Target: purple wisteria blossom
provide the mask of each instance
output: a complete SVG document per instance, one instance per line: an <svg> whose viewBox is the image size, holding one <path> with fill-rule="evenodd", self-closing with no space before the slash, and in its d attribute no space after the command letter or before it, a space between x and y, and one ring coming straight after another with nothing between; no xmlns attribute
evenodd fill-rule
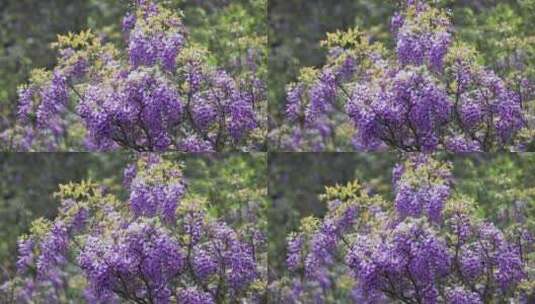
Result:
<svg viewBox="0 0 535 304"><path fill-rule="evenodd" d="M300 82L288 85L286 104L283 110L284 121L270 133L272 144L285 151L346 151L351 150L370 151L397 150L407 152L430 152L443 150L455 152L466 152L512 150L522 150L531 139L526 138L523 131L531 131L526 118L530 115L522 106L529 97L522 93L530 87L529 81L505 80L492 71L478 64L475 52L462 44L455 42L454 31L449 15L445 10L436 8L428 1L402 1L401 10L391 18L391 29L395 44L394 50L388 52L384 46L358 29L351 29L344 33L330 33L324 42L329 48L327 63L319 69L303 69L299 78Z"/></svg>
<svg viewBox="0 0 535 304"><path fill-rule="evenodd" d="M59 195L63 198L58 216L54 221L38 220L33 224L32 233L20 239L17 277L11 283L18 303L32 303L33 299L45 300L51 303L62 303L64 293L83 289L83 299L88 303L185 303L198 304L224 303L237 300L254 303L263 297L263 261L265 257L262 232L253 227L237 229L209 215L206 206L198 201L199 197L186 197L186 186L182 178L181 165L162 159L157 155L141 155L137 162L126 168L124 184L130 195L128 200L123 202L118 198L109 194L104 194L99 186L88 183L65 186L67 190Z"/></svg>
<svg viewBox="0 0 535 304"><path fill-rule="evenodd" d="M327 189L324 197L329 200L327 213L322 219L306 218L302 220L300 230L289 235L286 261L290 275L273 284L274 293L282 303L296 303L301 302L328 303L343 298L348 303L487 303L495 299L506 299L513 302L525 303L525 299L533 295L523 285L532 283L533 278L528 275L532 264L528 257L533 248L520 234L508 235L494 225L478 218L473 211L470 199L453 195L453 184L449 164L438 161L427 155L409 155L405 162L396 166L393 175L394 201L390 203L377 196L370 196L356 183Z"/></svg>
<svg viewBox="0 0 535 304"><path fill-rule="evenodd" d="M265 110L265 89L256 67L251 66L251 71L235 71L249 66L229 67L230 72L219 69L210 63L204 50L190 44L180 14L151 1L134 1L134 10L127 13L122 22L122 26L126 49L120 50L88 31L75 36L61 37L58 43L60 55L58 64L51 73L39 70L33 73L29 84L19 90L18 125L0 135L10 150L43 150L47 151L71 149L105 151L125 149L141 152L157 151L207 152L212 151L257 150L263 146L260 134L265 130L265 121L259 114ZM252 49L245 55L250 62L257 62L262 55ZM83 40L82 47L75 45L71 40Z"/></svg>

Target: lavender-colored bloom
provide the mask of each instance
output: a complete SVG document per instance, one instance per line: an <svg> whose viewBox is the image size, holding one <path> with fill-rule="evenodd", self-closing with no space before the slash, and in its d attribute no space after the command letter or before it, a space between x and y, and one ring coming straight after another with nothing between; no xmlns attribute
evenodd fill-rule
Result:
<svg viewBox="0 0 535 304"><path fill-rule="evenodd" d="M57 118L57 116L64 110L67 105L68 100L67 81L65 77L60 72L55 72L49 85L41 91L41 103L38 107L36 115L37 115L37 121L38 125L45 128L48 127L52 127L56 134L62 131L61 129L53 128L53 123Z"/></svg>
<svg viewBox="0 0 535 304"><path fill-rule="evenodd" d="M228 279L231 287L235 290L240 290L246 287L254 281L258 276L255 260L252 252L250 246L242 242L240 242L232 246L227 258L229 269Z"/></svg>
<svg viewBox="0 0 535 304"><path fill-rule="evenodd" d="M519 283L525 276L521 259L517 250L505 240L503 233L492 224L484 223L478 226L478 234L474 241L464 246L460 253L461 261L461 272L466 278L474 280L483 275L490 273L493 275L500 288L505 291Z"/></svg>
<svg viewBox="0 0 535 304"><path fill-rule="evenodd" d="M224 71L217 71L213 76L212 82L215 87L215 89L210 92L209 97L218 108L223 109L227 117L225 123L229 132L230 138L236 142L240 141L243 137L258 126L258 123L253 102L250 95L240 91L235 81Z"/></svg>
<svg viewBox="0 0 535 304"><path fill-rule="evenodd" d="M130 206L133 213L137 218L142 216L151 217L160 216L165 223L173 223L175 220L175 213L179 203L185 192L185 188L180 178L182 174L176 169L170 169L168 173L173 176L167 180L162 180L161 177L151 177L144 174L135 176L130 184ZM148 171L158 167L159 160L145 164Z"/></svg>
<svg viewBox="0 0 535 304"><path fill-rule="evenodd" d="M211 275L215 274L219 266L215 257L214 257L205 250L203 249L197 249L193 255L192 264L195 274L199 279L204 280L210 277Z"/></svg>
<svg viewBox="0 0 535 304"><path fill-rule="evenodd" d="M157 28L157 26L150 25L151 19L151 15L156 15L158 11L153 11L145 5L148 14L147 18L138 24L134 14L128 14L123 21L123 31L130 31L128 39L129 39L128 48L130 62L135 68L141 65L152 66L159 62L164 69L170 72L174 72L176 65L175 59L182 48L184 44L184 39L182 25L178 20L172 19L164 20L167 30L147 30L147 26L152 26ZM146 24L148 21L149 25Z"/></svg>
<svg viewBox="0 0 535 304"><path fill-rule="evenodd" d="M511 246L504 246L496 253L496 259L497 269L495 275L497 281L500 287L505 290L517 284L526 277L526 275L523 269L524 267L522 260L516 249Z"/></svg>
<svg viewBox="0 0 535 304"><path fill-rule="evenodd" d="M310 102L308 106L305 111L305 116L308 123L313 122L326 111L331 108L332 103L335 102L336 94L336 89L335 76L332 72L327 70L322 72L318 79L317 83L311 87L308 93L309 95Z"/></svg>
<svg viewBox="0 0 535 304"><path fill-rule="evenodd" d="M187 289L182 289L179 293L178 300L179 298L179 303L188 304L214 304L215 302L213 298L212 298L210 294L197 290L199 289L193 288L189 288Z"/></svg>
<svg viewBox="0 0 535 304"><path fill-rule="evenodd" d="M118 141L123 145L139 145L146 146L148 150L155 150L159 151L167 149L171 143L169 130L181 122L183 107L179 95L166 81L144 69L140 69L131 72L118 91L109 86L101 87L96 87L92 90L88 90L84 99L78 107L78 111L81 115L95 142L105 145L112 141Z"/></svg>
<svg viewBox="0 0 535 304"><path fill-rule="evenodd" d="M391 26L390 28L392 33L396 33L403 25L404 21L404 16L403 16L398 12L396 12L392 18L391 21Z"/></svg>
<svg viewBox="0 0 535 304"><path fill-rule="evenodd" d="M30 238L19 239L18 244L18 259L16 263L17 267L17 272L21 273L25 273L29 265L33 264L34 256L33 250L35 245L34 241Z"/></svg>
<svg viewBox="0 0 535 304"><path fill-rule="evenodd" d="M88 278L93 290L97 291L97 295L106 297L117 289L129 292L123 288L134 288L146 294L153 294L161 303L166 303L171 295L168 291L169 279L177 275L184 267L184 257L178 243L169 236L164 230L145 223L132 223L123 231L119 231L115 239L103 237L99 238L93 237L82 250L78 259L80 266ZM146 281L146 285L141 282Z"/></svg>
<svg viewBox="0 0 535 304"><path fill-rule="evenodd" d="M214 151L214 149L211 143L205 140L199 139L199 138L195 136L191 136L182 140L180 144L179 145L179 150L183 152L190 152L194 153L201 152L209 152Z"/></svg>
<svg viewBox="0 0 535 304"><path fill-rule="evenodd" d="M175 183L169 184L165 190L165 196L163 201L161 204L161 210L162 216L165 222L175 222L175 213L177 208L180 201L184 195L185 191L184 185L179 182Z"/></svg>
<svg viewBox="0 0 535 304"><path fill-rule="evenodd" d="M68 248L68 230L64 223L58 222L53 225L51 229L44 237L40 244L40 254L37 258L37 264L36 262L38 277L45 279L53 275L56 268L66 263L66 255Z"/></svg>
<svg viewBox="0 0 535 304"><path fill-rule="evenodd" d="M356 59L351 56L347 56L343 61L341 65L339 66L335 72L335 76L338 82L339 81L345 81L350 80L353 76L357 68L357 63Z"/></svg>
<svg viewBox="0 0 535 304"><path fill-rule="evenodd" d="M199 65L194 63L190 63L185 66L186 72L186 80L189 86L190 92L197 92L200 90L201 84L204 78L201 69Z"/></svg>
<svg viewBox="0 0 535 304"><path fill-rule="evenodd" d="M206 130L216 122L218 117L218 112L216 108L212 105L207 103L203 103L200 101L193 109L193 118L197 127L203 130Z"/></svg>
<svg viewBox="0 0 535 304"><path fill-rule="evenodd" d="M184 217L183 222L183 227L185 235L187 235L190 244L195 244L199 242L202 236L204 226L204 222L205 216L203 212L197 211L192 212L188 212Z"/></svg>
<svg viewBox="0 0 535 304"><path fill-rule="evenodd" d="M136 21L136 17L134 13L127 13L124 17L122 23L122 28L124 32L127 32L133 29L135 25Z"/></svg>
<svg viewBox="0 0 535 304"><path fill-rule="evenodd" d="M256 128L257 127L257 123L254 110L251 103L245 100L241 99L237 99L230 104L230 121L228 126L230 134L233 139L237 141L241 139L247 132Z"/></svg>
<svg viewBox="0 0 535 304"><path fill-rule="evenodd" d="M444 58L447 53L449 46L451 42L451 35L446 32L442 32L434 39L433 43L429 52L429 59L430 65L432 69L439 72L443 70L443 62Z"/></svg>
<svg viewBox="0 0 535 304"><path fill-rule="evenodd" d="M496 124L496 128L500 139L503 144L509 142L513 135L524 126L524 121L522 111L519 103L514 96L511 95L512 93L503 99L499 100L497 107L497 113L499 120Z"/></svg>
<svg viewBox="0 0 535 304"><path fill-rule="evenodd" d="M473 102L467 101L462 104L460 108L460 113L463 126L469 130L475 127L483 121L485 113L482 109L480 104Z"/></svg>
<svg viewBox="0 0 535 304"><path fill-rule="evenodd" d="M338 241L337 232L337 228L333 220L328 219L328 220L324 222L317 233L313 235L311 242L312 249L310 258L317 259L319 263L327 263L331 262L332 255Z"/></svg>
<svg viewBox="0 0 535 304"><path fill-rule="evenodd" d="M460 136L461 137L451 138L447 139L446 144L446 148L448 151L463 152L474 152L481 151L481 147L479 143L475 141L471 140L469 140Z"/></svg>
<svg viewBox="0 0 535 304"><path fill-rule="evenodd" d="M450 173L433 167L425 156L423 157L414 157L401 168L396 170L398 175L394 178L394 189L396 194L394 202L397 214L403 219L408 216L415 217L419 217L425 214L432 222L440 222L442 219L442 212L444 205L450 194L450 186L449 181ZM423 179L418 179L416 183L412 178L405 178L404 175L409 175L414 174L420 178L424 175Z"/></svg>
<svg viewBox="0 0 535 304"><path fill-rule="evenodd" d="M359 289L371 292L375 290L389 290L393 288L400 288L409 289L413 288L412 281L423 290L428 290L425 294L418 295L419 300L435 301L438 295L433 291L435 279L445 276L449 273L451 259L444 242L416 222L410 222L400 225L394 230L392 238L385 240L378 244L364 239L359 239L349 253L346 259L354 274L359 281ZM397 279L389 282L389 277Z"/></svg>
<svg viewBox="0 0 535 304"><path fill-rule="evenodd" d="M234 292L239 292L247 287L257 278L259 274L256 267L254 252L254 248L244 241L239 238L235 231L223 223L218 222L213 224L211 228L211 235L213 239L210 250L217 253L218 263L225 266L228 270L226 277L230 285Z"/></svg>
<svg viewBox="0 0 535 304"><path fill-rule="evenodd" d="M87 208L83 207L78 207L77 211L75 213L72 217L72 219L70 223L70 227L73 231L78 232L84 229L89 218L89 212Z"/></svg>
<svg viewBox="0 0 535 304"><path fill-rule="evenodd" d="M28 116L32 110L34 90L32 87L23 87L18 90L19 103L18 106L17 117L24 122L28 122Z"/></svg>
<svg viewBox="0 0 535 304"><path fill-rule="evenodd" d="M458 240L459 243L462 244L469 240L473 235L472 230L472 226L470 220L467 215L463 214L458 214L451 218L450 220L452 231Z"/></svg>
<svg viewBox="0 0 535 304"><path fill-rule="evenodd" d="M357 85L350 100L346 106L346 111L354 123L358 131L356 142L357 147L366 150L372 150L377 149L382 141L391 144L413 147L420 151L433 151L437 148L439 140L438 130L446 126L449 121L452 108L444 89L438 87L430 76L413 69L392 74L393 78L384 79L386 85L379 87L361 84Z"/></svg>
<svg viewBox="0 0 535 304"><path fill-rule="evenodd" d="M304 239L303 235L297 234L293 234L288 237L287 245L288 243L287 250L288 252L286 262L289 270L294 271L301 265L302 261L302 250Z"/></svg>
<svg viewBox="0 0 535 304"><path fill-rule="evenodd" d="M397 39L397 44L396 49L397 57L400 62L405 65L409 64L420 65L424 64L426 50L425 45L416 37L409 33L402 32L398 34Z"/></svg>
<svg viewBox="0 0 535 304"><path fill-rule="evenodd" d="M463 255L461 257L460 262L462 267L461 271L463 276L470 279L475 279L479 277L483 273L484 269L484 262L481 258L480 254L481 250L480 246L474 244L463 251Z"/></svg>
<svg viewBox="0 0 535 304"><path fill-rule="evenodd" d="M300 85L296 85L291 87L287 91L287 100L285 112L286 117L291 121L294 122L302 115L301 112L302 111L301 107L301 100L303 92L303 87Z"/></svg>
<svg viewBox="0 0 535 304"><path fill-rule="evenodd" d="M175 59L184 43L184 38L181 33L176 33L171 35L164 41L164 45L160 55L164 68L169 71L174 71L176 64Z"/></svg>
<svg viewBox="0 0 535 304"><path fill-rule="evenodd" d="M455 304L482 304L483 302L480 298L478 294L470 291L468 291L461 287L455 287L457 288L449 289L447 293L448 303Z"/></svg>
<svg viewBox="0 0 535 304"><path fill-rule="evenodd" d="M147 37L144 34L141 30L136 28L130 34L128 49L131 63L134 66L144 65L151 66L155 64L158 58L161 41Z"/></svg>
<svg viewBox="0 0 535 304"><path fill-rule="evenodd" d="M428 22L425 15L429 12L430 7L422 3L410 4L408 6L417 5L416 14L410 16L411 18L407 20L408 16L403 16L398 13L394 18L392 22L393 31L396 35L397 43L396 50L398 59L401 64L406 65L410 64L417 65L421 65L427 62L430 68L437 72L442 72L443 68L443 60L447 52L452 39L448 29L450 25L450 21L440 16L435 17L431 26L423 26L422 23Z"/></svg>
<svg viewBox="0 0 535 304"><path fill-rule="evenodd" d="M403 217L409 216L418 217L422 215L425 212L432 221L440 221L443 207L446 200L449 196L449 187L445 185L438 185L424 186L419 189L415 189L408 185L401 184L397 191L395 202L397 212Z"/></svg>

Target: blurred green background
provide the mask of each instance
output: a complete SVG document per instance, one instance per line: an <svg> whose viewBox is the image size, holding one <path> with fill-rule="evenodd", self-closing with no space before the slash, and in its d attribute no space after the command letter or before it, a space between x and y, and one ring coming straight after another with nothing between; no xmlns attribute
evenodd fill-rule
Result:
<svg viewBox="0 0 535 304"><path fill-rule="evenodd" d="M395 164L401 160L402 155L394 153L271 153L269 159L268 178L269 196L271 203L268 213L268 227L270 266L270 279L276 279L286 272L285 262L286 254L286 237L289 232L297 231L301 218L312 215L321 218L326 211L326 204L317 197L324 192L325 186L343 185L356 179L371 194L380 195L391 203L395 197L392 188L392 170ZM513 220L520 212L527 216L521 220L527 221L530 228L535 232L535 153L509 153L495 154L476 153L472 154L438 154L436 158L453 163L454 191L471 197L477 202L477 214L505 229L513 224Z"/></svg>
<svg viewBox="0 0 535 304"><path fill-rule="evenodd" d="M269 38L269 78L270 116L272 125L279 125L285 101L285 85L296 81L300 69L307 66L320 67L325 63L326 49L320 46L320 41L326 38L326 33L338 30L345 30L358 26L370 34L372 40L384 43L391 50L394 42L389 30L391 17L398 9L400 0L270 0L268 6ZM500 76L509 76L521 69L535 80L535 0L427 0L449 10L453 18L456 39L474 46L481 54L480 60L488 67L499 71ZM526 66L508 66L510 59L515 57L524 60Z"/></svg>

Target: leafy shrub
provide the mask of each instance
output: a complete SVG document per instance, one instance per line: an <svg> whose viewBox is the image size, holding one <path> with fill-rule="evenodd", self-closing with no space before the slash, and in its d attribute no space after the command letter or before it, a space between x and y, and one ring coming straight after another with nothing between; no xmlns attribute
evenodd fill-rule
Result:
<svg viewBox="0 0 535 304"><path fill-rule="evenodd" d="M288 235L287 265L291 275L272 283L272 296L285 303L332 302L342 299L350 303L382 303L394 301L405 303L500 303L510 302L529 303L533 300L533 262L533 231L525 220L519 219L503 231L490 222L484 220L475 214L475 202L468 197L455 193L449 164L437 161L425 155L412 155L406 162L394 168L393 175L394 201L388 202L378 195L369 196L364 188L355 182L344 186L328 187L322 198L328 202L328 210L323 219L304 217L299 231Z"/></svg>
<svg viewBox="0 0 535 304"><path fill-rule="evenodd" d="M32 303L38 301L49 303L62 303L68 300L84 300L90 303L114 303L120 300L138 303L231 303L238 300L259 302L265 297L264 292L267 258L264 234L253 212L247 217L249 221L238 225L228 224L208 213L207 202L197 195L188 193L188 188L183 179L181 165L161 158L155 155L145 155L124 170L124 186L129 194L128 200L124 202L98 184L91 182L63 185L57 195L62 203L57 217L52 221L41 219L34 221L29 235L21 237L19 244L18 272L16 277L4 284L2 289L7 300L19 303Z"/></svg>
<svg viewBox="0 0 535 304"><path fill-rule="evenodd" d="M264 144L265 119L261 116L266 107L263 81L257 73L266 73L257 67L263 64L263 50L257 41L242 40L241 49L246 44L250 45L248 52L231 64L234 68L228 72L215 68L206 49L188 42L187 32L178 13L149 1L135 1L135 11L128 13L122 23L126 46L124 50L104 41L88 30L76 35L60 36L56 45L60 54L57 65L53 71L35 70L32 74L29 84L21 87L19 93L18 121L15 127L4 132L2 136L6 149L23 150L105 150L126 149L138 151L157 151L172 150L190 152L236 150L261 150Z"/></svg>
<svg viewBox="0 0 535 304"><path fill-rule="evenodd" d="M454 29L446 10L433 7L425 1L411 1L404 1L403 9L391 18L391 31L395 39L395 50L389 51L381 43L374 41L357 27L346 32L331 33L323 43L329 50L327 62L321 69L303 68L298 83L288 85L285 110L286 122L271 132L270 137L273 145L283 150L319 151L324 150L350 150L355 149L369 151L392 149L411 152L425 152L444 150L459 152L472 151L521 150L532 141L534 135L530 110L533 97L533 86L528 75L518 73L505 80L479 63L477 51L453 38Z"/></svg>

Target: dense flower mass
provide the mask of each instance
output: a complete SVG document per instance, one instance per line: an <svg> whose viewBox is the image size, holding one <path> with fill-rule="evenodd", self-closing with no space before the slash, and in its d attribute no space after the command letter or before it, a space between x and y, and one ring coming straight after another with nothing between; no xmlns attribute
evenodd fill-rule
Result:
<svg viewBox="0 0 535 304"><path fill-rule="evenodd" d="M18 126L1 134L2 140L15 150L45 150L82 149L104 151L119 149L130 149L138 151L160 151L175 150L187 152L234 150L258 150L263 145L261 135L264 130L264 119L259 115L265 108L264 85L254 64L235 67L231 65L228 72L213 67L209 62L207 52L188 43L187 32L178 13L149 1L135 1L135 9L123 18L123 31L126 47L124 54L109 43L105 44L95 35L88 31L77 35L61 36L56 46L60 49L59 63L52 72L35 70L28 85L19 90ZM253 63L261 60L261 53L251 49L246 59Z"/></svg>
<svg viewBox="0 0 535 304"><path fill-rule="evenodd" d="M176 91L167 83L162 82L162 78L157 76L153 72L142 69L133 71L123 79L118 76L118 83L122 83L118 88L115 83L105 87L101 84L90 86L86 92L83 100L77 108L79 114L89 128L89 140L98 148L109 148L117 145L139 147L146 147L150 150L165 151L172 143L171 129L182 121L183 106Z"/></svg>
<svg viewBox="0 0 535 304"><path fill-rule="evenodd" d="M394 73L391 79L386 79L376 87L371 87L367 84L358 85L352 99L348 101L346 108L348 115L355 123L359 131L355 140L356 144L364 149L375 149L386 142L394 145L398 145L407 149L415 146L425 152L434 151L439 145L440 130L447 124L452 108L445 91L433 80L432 76L419 69L407 68Z"/></svg>
<svg viewBox="0 0 535 304"><path fill-rule="evenodd" d="M446 201L450 194L449 175L447 168L439 167L431 167L430 163L425 162L416 162L411 166L405 168L400 166L395 170L402 170L403 174L394 181L394 187L396 194L394 203L398 214L402 219L408 216L415 217L419 217L424 214L431 220L436 222L441 221L442 212ZM397 172L398 176L401 173Z"/></svg>
<svg viewBox="0 0 535 304"><path fill-rule="evenodd" d="M158 162L154 163L148 163L146 168L143 168L130 182L130 206L132 211L135 216L146 216L153 217L160 214L162 221L171 223L175 221L175 213L180 201L184 194L185 188L181 179L182 176L180 171L176 169L170 169L163 171L158 169ZM150 171L150 177L144 174Z"/></svg>
<svg viewBox="0 0 535 304"><path fill-rule="evenodd" d="M186 198L180 167L155 155L140 157L137 163L125 169L125 185L130 194L129 202L122 203L112 195L103 193L98 185L87 183L62 187L60 195L64 200L57 218L54 222L39 220L34 223L31 235L23 237L19 242L18 277L11 282L17 303L33 303L32 299L47 299L47 303L64 303L63 294L78 289L86 289L79 299L89 303L117 303L124 302L147 303L181 303L202 304L225 303L236 300L257 303L263 294L265 247L261 231L252 226L236 229L208 215L205 206L195 198Z"/></svg>
<svg viewBox="0 0 535 304"><path fill-rule="evenodd" d="M436 303L439 295L436 283L448 275L452 259L444 242L434 235L433 230L425 226L423 221L408 221L398 225L384 240L367 240L364 236L362 240L358 239L350 250L346 258L347 263L357 280L362 294L375 294L382 291L390 291L400 290L405 297L422 300L426 303Z"/></svg>
<svg viewBox="0 0 535 304"><path fill-rule="evenodd" d="M396 52L399 62L404 65L421 65L426 63L432 69L440 72L443 68L443 61L451 41L450 27L451 27L450 21L446 15L442 13L429 8L423 2L413 1L408 1L408 9L402 14L398 13L392 20L392 29L396 38Z"/></svg>
<svg viewBox="0 0 535 304"><path fill-rule="evenodd" d="M395 50L390 55L384 47L357 29L329 34L324 42L330 49L326 65L319 70L303 69L299 78L300 83L288 85L286 106L284 113L287 123L271 132L272 143L284 150L347 150L354 149L368 151L391 149L413 152L429 152L439 150L459 152L477 151L516 150L522 149L524 142L532 141L532 135L524 136L524 131L531 130L527 118L530 114L521 106L532 97L522 93L529 84L529 79L505 80L476 63L474 52L460 43L454 43L454 30L447 12L433 7L425 1L405 1L402 11L395 14L391 22L391 28L395 43ZM355 131L350 141L351 125Z"/></svg>
<svg viewBox="0 0 535 304"><path fill-rule="evenodd" d="M533 276L529 274L534 262L529 257L533 250L532 243L521 236L526 228L518 222L518 231L509 236L491 223L482 221L473 213L470 199L451 194L452 180L449 166L426 155L411 155L408 160L394 169L393 188L396 193L395 200L390 204L375 196L369 197L363 188L354 183L327 189L324 198L330 203L324 219L304 218L299 232L289 235L286 262L292 277L280 281L273 285L273 297L285 303L330 303L340 298L349 299L347 303L389 303L393 302L414 303L488 303L495 299L524 303L533 296Z"/></svg>
<svg viewBox="0 0 535 304"><path fill-rule="evenodd" d="M114 233L107 238L99 237L89 237L78 258L78 262L90 284L91 293L99 298L110 298L116 290L121 290L125 293L134 293L147 295L159 303L168 303L171 293L168 282L183 271L185 263L185 258L178 242L174 239L164 230L148 223L140 223L134 222L123 229Z"/></svg>

